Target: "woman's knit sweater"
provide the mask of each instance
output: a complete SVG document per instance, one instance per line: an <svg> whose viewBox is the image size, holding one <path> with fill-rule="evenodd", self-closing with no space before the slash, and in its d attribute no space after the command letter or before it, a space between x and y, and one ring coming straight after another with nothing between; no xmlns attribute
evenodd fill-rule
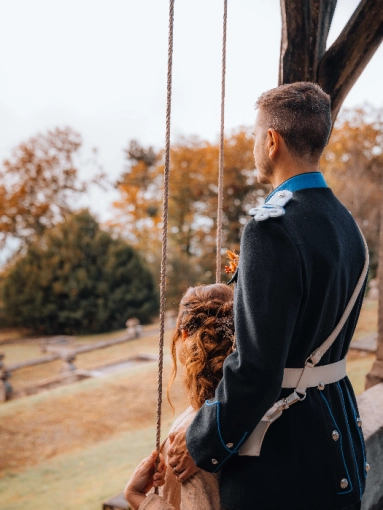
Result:
<svg viewBox="0 0 383 510"><path fill-rule="evenodd" d="M138 510L221 510L218 481L218 475L199 470L185 482L181 484L175 476L171 467L167 465L165 480L165 484L159 489L160 495L156 495L153 493L148 494L144 502L140 506ZM195 416L195 412L192 407L189 407L175 420L170 431L171 432L175 431L180 425L188 425ZM170 445L168 438L161 449L166 461L167 461L167 452Z"/></svg>

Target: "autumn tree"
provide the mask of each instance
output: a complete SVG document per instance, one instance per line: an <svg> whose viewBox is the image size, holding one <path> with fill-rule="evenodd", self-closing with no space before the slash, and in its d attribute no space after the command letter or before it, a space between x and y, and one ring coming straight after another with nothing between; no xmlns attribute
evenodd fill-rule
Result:
<svg viewBox="0 0 383 510"><path fill-rule="evenodd" d="M4 314L12 325L25 327L38 333L51 334L72 334L105 332L124 327L126 320L135 316L145 323L158 311L158 298L153 277L142 258L138 255L137 251L121 239L117 239L101 229L96 221L88 211L84 210L66 217L66 221L50 229L46 229L39 244L34 243L30 244L26 253L7 269L2 286Z"/></svg>
<svg viewBox="0 0 383 510"><path fill-rule="evenodd" d="M328 182L339 199L350 211L358 223L362 227L369 246L371 258L371 273L375 275L378 262L379 248L379 228L380 206L382 199L383 150L383 109L375 109L369 106L361 108L350 109L342 111L336 122L328 145L321 160L321 167Z"/></svg>
<svg viewBox="0 0 383 510"><path fill-rule="evenodd" d="M58 128L33 137L22 143L13 150L10 158L4 161L0 168L0 245L4 245L8 236L18 239L22 245L26 245L40 237L46 229L51 227L59 222L74 208L74 198L87 190L89 184L79 178L79 154L82 144L81 135L67 127L62 129ZM104 177L100 171L98 176L93 180L98 181Z"/></svg>
<svg viewBox="0 0 383 510"><path fill-rule="evenodd" d="M171 171L169 205L169 249L168 298L170 303L176 304L182 293L188 286L213 281L215 258L215 245L217 204L218 146L194 137L180 139L171 149ZM143 148L136 142L131 142L126 152L127 166L117 185L120 192L120 198L115 204L117 211L115 226L143 253L151 264L155 272L159 272L159 261L161 252L162 204L162 181L163 169L162 152L156 152L151 148ZM249 128L241 128L230 135L225 142L225 160L223 238L223 248L239 249L241 229L248 219L248 210L260 201L265 196L265 188L257 184L253 154L253 142Z"/></svg>

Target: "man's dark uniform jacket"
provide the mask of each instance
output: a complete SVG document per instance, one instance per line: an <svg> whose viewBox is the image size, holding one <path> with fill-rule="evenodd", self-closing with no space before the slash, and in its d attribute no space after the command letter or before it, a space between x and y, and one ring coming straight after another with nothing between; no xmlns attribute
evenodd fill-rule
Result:
<svg viewBox="0 0 383 510"><path fill-rule="evenodd" d="M242 238L235 293L235 321L237 349L225 361L223 378L217 389L215 397L202 407L187 431L187 446L198 467L211 472L221 471L220 488L222 505L230 509L253 510L326 510L348 507L360 501L364 490L366 477L364 444L354 392L347 376L339 382L326 385L324 389L308 388L306 399L291 406L269 427L259 457L237 455L238 450L269 408L279 399L290 394L291 390L281 388L284 368L303 368L306 359L331 334L344 311L357 283L365 261L365 251L360 233L351 215L337 199L328 187L296 190L281 216L261 221L251 219L245 227ZM333 345L321 360L319 366L339 361L346 356L359 314L364 291L364 287L349 318Z"/></svg>

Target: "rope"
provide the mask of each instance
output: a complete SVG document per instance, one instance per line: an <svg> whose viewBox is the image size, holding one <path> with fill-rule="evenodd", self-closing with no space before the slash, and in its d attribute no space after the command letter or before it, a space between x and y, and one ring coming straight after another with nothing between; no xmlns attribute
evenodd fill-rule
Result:
<svg viewBox="0 0 383 510"><path fill-rule="evenodd" d="M223 202L223 184L224 162L224 120L225 98L225 87L226 65L226 38L227 16L227 0L224 0L223 28L222 51L222 69L221 92L221 115L220 136L219 159L218 186L217 226L216 241L216 283L219 283L221 279L221 259L222 237L222 224Z"/></svg>
<svg viewBox="0 0 383 510"><path fill-rule="evenodd" d="M170 131L171 109L172 79L173 32L174 16L174 4L175 0L169 0L169 22L168 45L168 60L167 83L166 133L165 148L164 176L163 207L162 255L161 261L160 284L160 320L159 343L158 372L158 388L156 418L156 450L160 453L162 393L163 367L164 331L166 296L166 274L167 252L168 222L169 175L170 171ZM158 487L155 492L158 493Z"/></svg>

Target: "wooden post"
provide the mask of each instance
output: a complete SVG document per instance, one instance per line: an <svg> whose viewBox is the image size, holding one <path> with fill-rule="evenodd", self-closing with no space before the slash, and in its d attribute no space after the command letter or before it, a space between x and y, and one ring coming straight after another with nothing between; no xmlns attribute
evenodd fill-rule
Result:
<svg viewBox="0 0 383 510"><path fill-rule="evenodd" d="M72 352L73 353L63 353L62 356L62 364L60 372L63 374L66 373L71 372L76 370L74 363L76 359L76 355Z"/></svg>
<svg viewBox="0 0 383 510"><path fill-rule="evenodd" d="M127 333L129 337L130 338L135 339L133 338L138 338L142 336L142 327L138 318L131 318L126 321L126 323Z"/></svg>
<svg viewBox="0 0 383 510"><path fill-rule="evenodd" d="M379 46L383 38L383 12L381 0L361 0L358 6L339 36L329 49L325 52L327 39L337 0L281 0L282 26L282 31L279 74L279 85L301 81L309 81L318 83L331 97L332 103L332 119L335 123L336 116L346 96Z"/></svg>
<svg viewBox="0 0 383 510"><path fill-rule="evenodd" d="M4 360L5 355L2 353L0 353L0 402L4 402L7 398L6 385L6 372L3 360Z"/></svg>

